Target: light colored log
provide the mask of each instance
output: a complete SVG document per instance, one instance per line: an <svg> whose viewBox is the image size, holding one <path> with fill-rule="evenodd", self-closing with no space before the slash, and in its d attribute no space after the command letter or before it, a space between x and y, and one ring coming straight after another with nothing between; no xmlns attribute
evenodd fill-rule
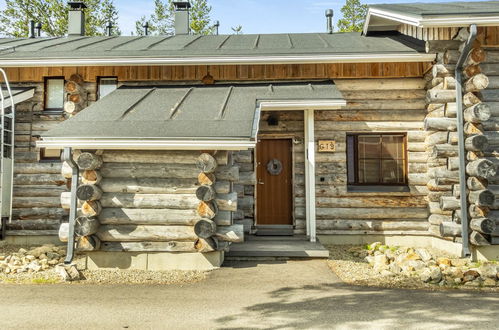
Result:
<svg viewBox="0 0 499 330"><path fill-rule="evenodd" d="M398 207L390 208L387 207L383 208L317 208L316 213L317 218L331 220L340 219L361 219L368 220L393 218L404 219L426 219L429 215L427 207L416 208L414 207L402 208ZM305 207L295 207L295 214L297 218L305 218Z"/></svg>
<svg viewBox="0 0 499 330"><path fill-rule="evenodd" d="M77 198L82 201L92 201L99 200L101 197L103 193L101 189L96 185L83 184L85 185L80 185L77 189L76 194Z"/></svg>
<svg viewBox="0 0 499 330"><path fill-rule="evenodd" d="M219 211L213 219L215 222L217 226L229 226L233 224L233 219L232 212L230 211Z"/></svg>
<svg viewBox="0 0 499 330"><path fill-rule="evenodd" d="M80 216L75 220L75 235L80 236L78 237L89 236L95 234L99 228L100 224L97 218L94 217Z"/></svg>
<svg viewBox="0 0 499 330"><path fill-rule="evenodd" d="M428 220L430 224L435 225L439 225L444 222L449 222L453 219L452 218L451 216L436 214L432 214L431 216L430 214L429 220Z"/></svg>
<svg viewBox="0 0 499 330"><path fill-rule="evenodd" d="M470 235L470 242L472 245L479 246L485 246L490 245L490 242L480 233L476 231L473 231Z"/></svg>
<svg viewBox="0 0 499 330"><path fill-rule="evenodd" d="M152 164L130 163L105 163L101 169L101 173L104 178L142 178L146 179L157 178L182 179L193 179L198 177L199 171L194 164Z"/></svg>
<svg viewBox="0 0 499 330"><path fill-rule="evenodd" d="M433 77L440 77L453 76L454 74L455 69L455 65L450 65L438 64L434 64L432 68L432 73Z"/></svg>
<svg viewBox="0 0 499 330"><path fill-rule="evenodd" d="M14 174L60 174L62 167L62 163L57 162L51 163L20 163L15 165L14 170Z"/></svg>
<svg viewBox="0 0 499 330"><path fill-rule="evenodd" d="M446 157L454 157L458 155L458 151L457 146L448 144L443 144L441 145L435 145L430 149L430 153L429 157L430 159L434 159Z"/></svg>
<svg viewBox="0 0 499 330"><path fill-rule="evenodd" d="M477 218L488 217L490 212L490 209L487 207L477 205L471 204L473 205L470 205L468 210L471 218Z"/></svg>
<svg viewBox="0 0 499 330"><path fill-rule="evenodd" d="M426 146L432 146L438 144L457 144L457 133L455 132L438 131L432 133L426 137L425 142Z"/></svg>
<svg viewBox="0 0 499 330"><path fill-rule="evenodd" d="M196 209L199 201L193 194L137 194L115 193L104 193L100 200L103 208L151 208L156 209L160 208L181 209Z"/></svg>
<svg viewBox="0 0 499 330"><path fill-rule="evenodd" d="M14 186L33 185L44 185L65 186L67 181L58 174L14 174Z"/></svg>
<svg viewBox="0 0 499 330"><path fill-rule="evenodd" d="M488 235L492 234L495 230L496 229L496 225L495 220L486 218L480 218L476 219L471 219L470 222L470 228L475 231Z"/></svg>
<svg viewBox="0 0 499 330"><path fill-rule="evenodd" d="M55 197L18 197L14 198L12 204L14 208L44 208L59 207L60 203L59 198Z"/></svg>
<svg viewBox="0 0 499 330"><path fill-rule="evenodd" d="M215 174L217 180L224 180L234 182L238 182L240 178L239 170L239 166L219 166L216 171Z"/></svg>
<svg viewBox="0 0 499 330"><path fill-rule="evenodd" d="M102 176L98 170L84 170L81 175L81 179L84 184L88 184L97 185L101 182L102 178Z"/></svg>
<svg viewBox="0 0 499 330"><path fill-rule="evenodd" d="M195 209L188 209L182 210L161 208L163 209L147 209L125 208L104 208L99 215L98 218L101 224L106 225L181 225L192 226L199 218Z"/></svg>
<svg viewBox="0 0 499 330"><path fill-rule="evenodd" d="M444 64L456 64L459 58L461 53L457 50L446 50L444 54L443 60Z"/></svg>
<svg viewBox="0 0 499 330"><path fill-rule="evenodd" d="M424 129L427 131L456 131L457 125L456 120L452 118L426 118L424 122Z"/></svg>
<svg viewBox="0 0 499 330"><path fill-rule="evenodd" d="M202 172L207 173L213 173L216 169L218 165L216 159L211 155L207 153L203 153L197 158L196 165L198 169Z"/></svg>
<svg viewBox="0 0 499 330"><path fill-rule="evenodd" d="M76 103L72 101L65 101L64 104L63 108L66 113L74 115L75 114L81 111L83 108L82 104Z"/></svg>
<svg viewBox="0 0 499 330"><path fill-rule="evenodd" d="M238 208L238 200L237 193L233 192L235 193L223 194L217 194L216 200L219 210L226 211L236 211Z"/></svg>
<svg viewBox="0 0 499 330"><path fill-rule="evenodd" d="M448 191L430 191L427 196L427 200L430 202L439 202L441 197L444 196L451 196L452 194L451 192L447 190Z"/></svg>
<svg viewBox="0 0 499 330"><path fill-rule="evenodd" d="M443 237L461 237L462 233L462 226L454 222L442 222L440 225L440 235Z"/></svg>
<svg viewBox="0 0 499 330"><path fill-rule="evenodd" d="M440 209L444 211L451 211L456 210L460 208L460 201L454 197L445 197L445 196L441 198L440 203Z"/></svg>
<svg viewBox="0 0 499 330"><path fill-rule="evenodd" d="M200 154L199 152L195 151L133 151L109 150L104 152L102 156L105 163L138 163L159 164L163 165L170 164L186 164L195 165ZM228 151L218 151L213 156L219 166L228 164Z"/></svg>
<svg viewBox="0 0 499 330"><path fill-rule="evenodd" d="M481 73L479 74L474 76L467 80L464 84L464 88L465 92L475 92L480 91L484 89L486 89L489 84L489 81L486 75L485 75Z"/></svg>
<svg viewBox="0 0 499 330"><path fill-rule="evenodd" d="M64 222L66 223L61 223L58 233L59 240L62 242L68 242L69 236L69 223Z"/></svg>
<svg viewBox="0 0 499 330"><path fill-rule="evenodd" d="M490 206L494 205L495 197L495 195L489 190L480 190L476 191L470 191L468 195L468 199L470 203L480 206L490 207Z"/></svg>
<svg viewBox="0 0 499 330"><path fill-rule="evenodd" d="M77 157L76 162L79 168L83 170L93 170L98 169L102 166L103 162L102 158L99 156L95 154L87 152L83 152Z"/></svg>
<svg viewBox="0 0 499 330"><path fill-rule="evenodd" d="M429 223L426 221L392 221L374 220L370 221L360 220L322 220L317 223L318 228L321 232L331 230L366 230L378 232L393 230L421 230L423 231L428 230Z"/></svg>
<svg viewBox="0 0 499 330"><path fill-rule="evenodd" d="M435 88L433 89L428 91L426 97L426 102L429 103L438 103L455 102L456 100L456 92L453 90L447 90Z"/></svg>
<svg viewBox="0 0 499 330"><path fill-rule="evenodd" d="M474 135L467 138L466 137L465 144L465 149L468 151L483 151L487 149L489 145L488 138L484 135Z"/></svg>
<svg viewBox="0 0 499 330"><path fill-rule="evenodd" d="M242 225L231 225L233 226L218 227L215 236L219 241L238 243L240 243L244 242L244 226Z"/></svg>
<svg viewBox="0 0 499 330"><path fill-rule="evenodd" d="M466 171L468 175L485 179L493 178L496 174L497 167L492 161L485 159L479 159L474 161L469 162L466 166Z"/></svg>
<svg viewBox="0 0 499 330"><path fill-rule="evenodd" d="M429 40L425 42L425 47L426 53L442 53L449 49L454 50L458 50L460 45L461 45L461 41L457 40Z"/></svg>
<svg viewBox="0 0 499 330"><path fill-rule="evenodd" d="M484 179L477 177L471 176L473 177L468 177L467 182L467 188L472 191L480 190L484 190L487 189L488 183L486 179Z"/></svg>
<svg viewBox="0 0 499 330"><path fill-rule="evenodd" d="M470 52L466 60L466 64L469 65L477 65L485 61L486 59L486 53L484 49L480 47L474 47Z"/></svg>
<svg viewBox="0 0 499 330"><path fill-rule="evenodd" d="M195 194L196 190L198 186L195 179L172 179L150 178L104 178L100 184L102 191L108 193L130 193L153 194Z"/></svg>
<svg viewBox="0 0 499 330"><path fill-rule="evenodd" d="M194 231L196 235L200 238L206 239L215 235L217 228L216 224L214 221L207 219L200 219L195 223L194 227Z"/></svg>
<svg viewBox="0 0 499 330"><path fill-rule="evenodd" d="M100 239L96 236L92 235L92 236L81 237L77 240L76 245L76 250L80 252L89 252L96 251L100 250L101 244L101 243Z"/></svg>
<svg viewBox="0 0 499 330"><path fill-rule="evenodd" d="M215 199L216 195L217 195L215 190L212 186L206 185L201 185L203 186L199 186L196 191L196 196L199 200L204 201L210 201L214 199Z"/></svg>
<svg viewBox="0 0 499 330"><path fill-rule="evenodd" d="M463 77L466 79L468 79L482 72L481 67L478 65L469 65L471 66L466 66L463 70Z"/></svg>
<svg viewBox="0 0 499 330"><path fill-rule="evenodd" d="M466 107L470 107L476 104L481 103L481 101L474 93L470 92L467 92L463 97L463 105Z"/></svg>
<svg viewBox="0 0 499 330"><path fill-rule="evenodd" d="M464 127L464 134L467 135L481 135L484 133L483 126L480 124L469 122L465 122Z"/></svg>
<svg viewBox="0 0 499 330"><path fill-rule="evenodd" d="M452 190L452 186L450 185L443 185L438 183L436 179L430 179L427 184L427 186L429 190L434 192L439 191L450 191Z"/></svg>
<svg viewBox="0 0 499 330"><path fill-rule="evenodd" d="M42 208L38 207L34 207L17 209L13 209L13 218L25 221L28 220L34 220L42 218L47 220L52 219L60 220L64 220L67 218L68 212L67 210L61 209L59 205L56 207L44 207Z"/></svg>
<svg viewBox="0 0 499 330"><path fill-rule="evenodd" d="M490 107L487 103L479 103L465 109L464 112L464 120L469 122L478 123L484 122L488 120L491 116L491 112Z"/></svg>
<svg viewBox="0 0 499 330"><path fill-rule="evenodd" d="M61 192L60 198L58 202L56 207L60 207L59 206L66 210L68 210L70 209L71 199L71 192L63 192L62 194ZM84 203L82 201L78 201L78 207L82 207L80 206Z"/></svg>
<svg viewBox="0 0 499 330"><path fill-rule="evenodd" d="M67 162L63 162L62 164L61 171L62 176L67 179L71 179L72 177L72 169L68 163Z"/></svg>
<svg viewBox="0 0 499 330"><path fill-rule="evenodd" d="M164 226L156 225L158 226L142 225L128 225L112 226L104 225L99 228L97 235L102 241L109 242L136 242L149 241L153 242L162 241L190 241L195 242L198 238L194 231L194 226Z"/></svg>
<svg viewBox="0 0 499 330"><path fill-rule="evenodd" d="M206 252L202 249L196 248L197 242L179 242L171 241L169 242L103 242L101 246L101 251L110 252ZM215 251L214 250L208 252Z"/></svg>
<svg viewBox="0 0 499 330"><path fill-rule="evenodd" d="M87 201L82 204L81 211L83 215L90 217L94 217L99 215L102 210L102 207L99 201Z"/></svg>
<svg viewBox="0 0 499 330"><path fill-rule="evenodd" d="M447 169L450 170L458 170L459 168L459 157L450 157L448 158L447 159Z"/></svg>
<svg viewBox="0 0 499 330"><path fill-rule="evenodd" d="M450 171L446 169L448 168L442 167L433 167L435 168L430 168L428 171L428 175L431 179L442 178L453 178L458 179L459 177L459 172L457 171Z"/></svg>
<svg viewBox="0 0 499 330"><path fill-rule="evenodd" d="M67 191L67 187L63 186L41 185L42 186L34 185L24 185L22 186L14 186L14 191L13 193L14 197L59 197L62 192Z"/></svg>
<svg viewBox="0 0 499 330"><path fill-rule="evenodd" d="M219 209L216 202L214 201L210 201L208 202L200 201L197 207L197 213L200 217L204 218L213 219L216 215L217 214Z"/></svg>

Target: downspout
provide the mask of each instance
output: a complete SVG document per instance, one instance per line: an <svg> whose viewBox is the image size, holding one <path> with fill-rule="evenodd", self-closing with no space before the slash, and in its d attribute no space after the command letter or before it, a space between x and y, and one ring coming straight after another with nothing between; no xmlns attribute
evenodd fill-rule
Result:
<svg viewBox="0 0 499 330"><path fill-rule="evenodd" d="M472 45L476 38L477 34L477 26L473 23L470 27L470 34L468 40L467 40L458 60L455 71L456 89L457 121L458 143L459 167L459 174L461 215L462 237L462 257L469 257L471 254L469 240L469 230L467 205L466 162L466 156L464 130L463 109L462 76L462 71L464 63L471 49Z"/></svg>
<svg viewBox="0 0 499 330"><path fill-rule="evenodd" d="M67 253L66 258L64 262L66 264L71 264L73 260L75 247L75 224L77 209L77 202L76 191L78 187L79 176L79 172L77 164L74 161L72 157L72 148L66 147L63 152L62 160L68 163L72 170L71 193L70 207L69 216L69 229L67 247Z"/></svg>

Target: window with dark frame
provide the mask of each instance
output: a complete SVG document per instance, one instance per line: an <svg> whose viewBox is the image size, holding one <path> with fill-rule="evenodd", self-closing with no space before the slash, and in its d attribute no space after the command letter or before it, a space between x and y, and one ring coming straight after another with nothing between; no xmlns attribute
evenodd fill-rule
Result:
<svg viewBox="0 0 499 330"><path fill-rule="evenodd" d="M353 134L347 135L347 161L348 185L371 186L400 186L407 185L407 158L406 135L401 133L381 134L371 134Z"/></svg>
<svg viewBox="0 0 499 330"><path fill-rule="evenodd" d="M64 106L64 84L65 82L64 77L46 77L45 80L45 86L44 90L45 98L45 103L44 107L46 111L62 111Z"/></svg>
<svg viewBox="0 0 499 330"><path fill-rule="evenodd" d="M56 162L61 161L61 150L59 149L51 149L41 148L40 151L40 162Z"/></svg>
<svg viewBox="0 0 499 330"><path fill-rule="evenodd" d="M118 81L117 77L99 77L98 80L98 99L100 99L104 97L112 92L117 89L118 85Z"/></svg>

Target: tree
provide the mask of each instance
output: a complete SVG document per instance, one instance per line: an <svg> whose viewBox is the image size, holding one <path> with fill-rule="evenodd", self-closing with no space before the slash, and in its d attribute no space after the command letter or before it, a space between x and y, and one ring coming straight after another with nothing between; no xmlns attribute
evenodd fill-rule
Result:
<svg viewBox="0 0 499 330"><path fill-rule="evenodd" d="M243 27L240 25L239 25L235 27L231 27L231 29L236 35L243 34Z"/></svg>
<svg viewBox="0 0 499 330"><path fill-rule="evenodd" d="M68 7L65 0L5 0L6 5L4 10L0 11L0 33L12 37L27 37L29 33L29 21L33 20L42 24L42 30L45 35L50 36L62 36L67 33L68 17ZM85 11L86 17L86 35L92 36L99 35L105 35L106 31L106 25L110 21L116 24L118 17L118 12L114 4L114 0L86 0L85 3L88 7ZM119 28L114 28L114 34L120 34Z"/></svg>
<svg viewBox="0 0 499 330"><path fill-rule="evenodd" d="M174 23L175 11L173 0L155 0L155 8L153 13L149 17L143 16L136 23L136 35L143 35L144 33L143 25L147 22L149 23L149 35L174 35L175 33ZM214 26L211 22L210 14L212 9L207 0L191 0L190 19L190 25L191 33L197 35L204 35L213 34L214 30Z"/></svg>
<svg viewBox="0 0 499 330"><path fill-rule="evenodd" d="M366 15L367 15L368 6L364 4L361 4L360 0L346 0L345 5L341 9L342 14L343 18L339 20L337 25L340 32L358 32L362 31Z"/></svg>

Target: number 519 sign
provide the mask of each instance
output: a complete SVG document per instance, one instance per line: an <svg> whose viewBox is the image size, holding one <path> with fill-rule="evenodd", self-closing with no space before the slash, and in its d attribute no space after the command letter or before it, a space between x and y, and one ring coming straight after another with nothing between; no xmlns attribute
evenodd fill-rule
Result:
<svg viewBox="0 0 499 330"><path fill-rule="evenodd" d="M332 140L319 140L318 143L318 152L335 152L336 150L336 141Z"/></svg>

